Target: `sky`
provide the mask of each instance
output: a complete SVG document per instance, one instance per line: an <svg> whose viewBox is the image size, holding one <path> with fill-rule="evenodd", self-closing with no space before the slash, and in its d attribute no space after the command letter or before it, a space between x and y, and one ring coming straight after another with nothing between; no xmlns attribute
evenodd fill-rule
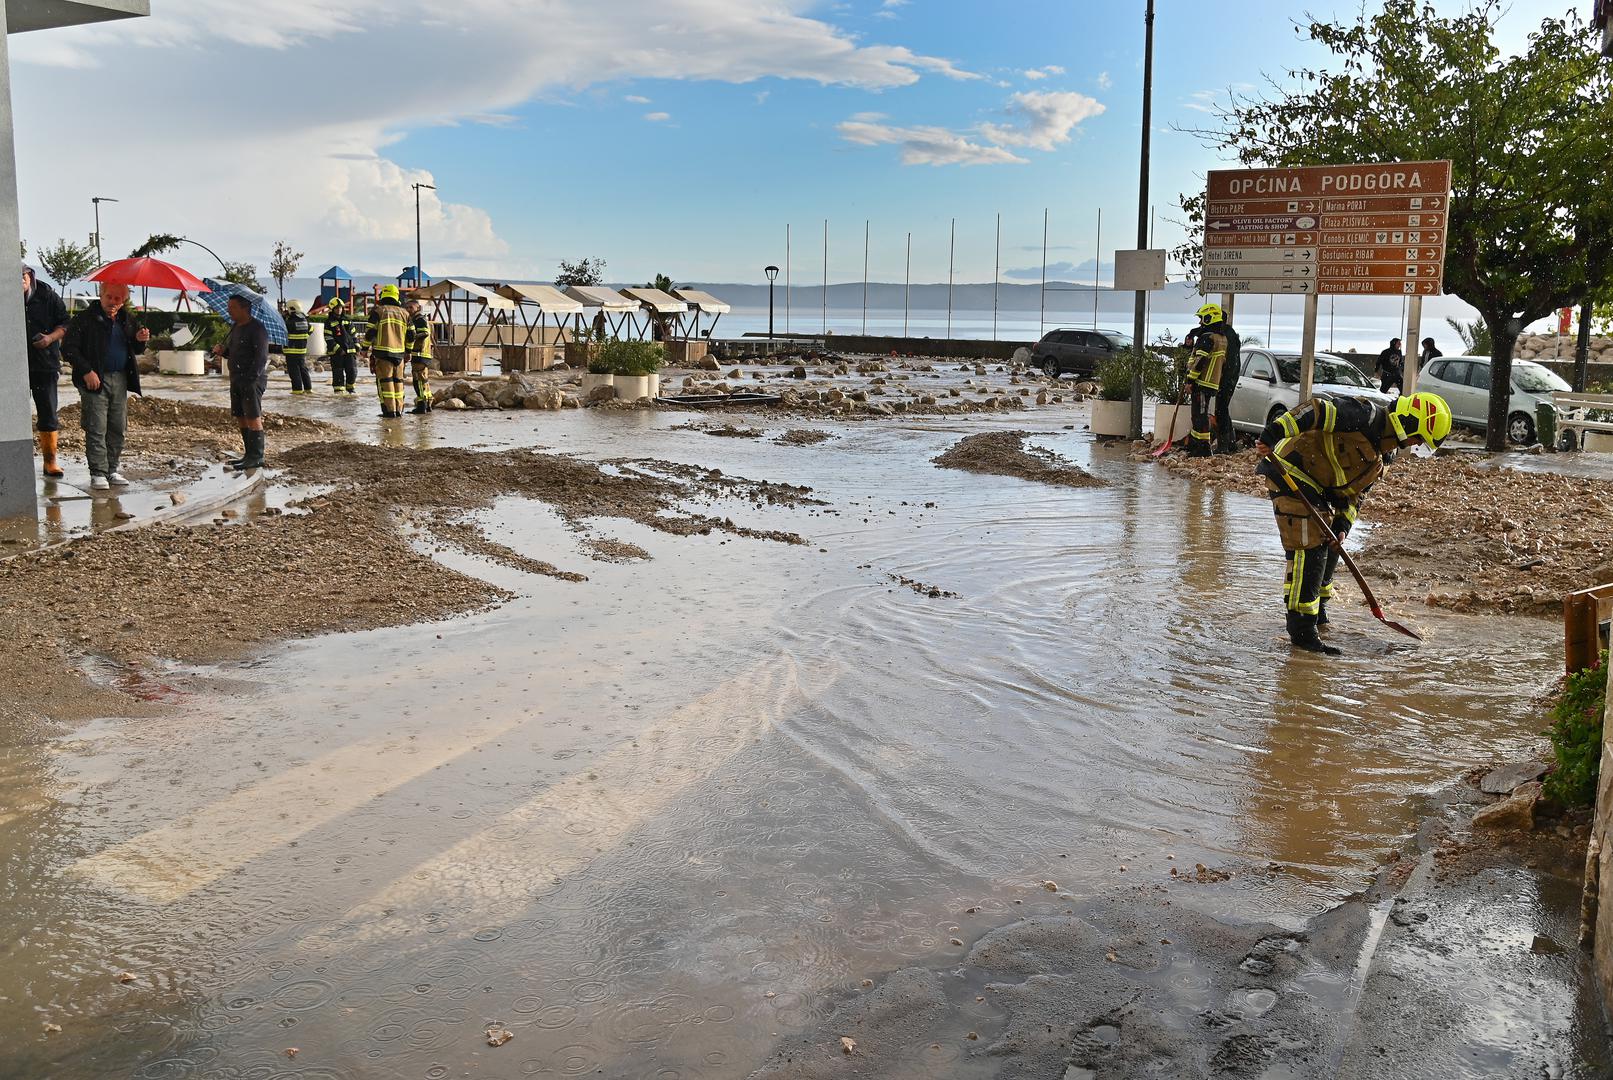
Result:
<svg viewBox="0 0 1613 1080"><path fill-rule="evenodd" d="M608 281L637 281L663 272L680 281L761 282L766 264L787 265L795 285L821 281L827 219L830 281L861 280L866 221L871 279L903 281L910 232L912 281L946 282L950 252L957 282L991 281L999 256L1002 281L1039 281L1046 210L1050 278L1092 280L1101 209L1104 275L1117 247L1135 247L1143 49L1143 0L842 0L253 0L153 0L150 18L10 38L22 233L32 246L93 231L92 195L119 199L102 207L103 252L121 256L157 231L191 236L229 259L265 265L278 239L305 253L301 277L337 262L358 273L394 273L415 260L415 182L435 184L420 193L424 269L438 276L549 280L560 259L605 258ZM1157 247L1176 243L1175 194L1202 188L1204 172L1223 163L1185 130L1206 121L1209 101L1322 56L1295 34L1294 18L1354 14L1357 3L1257 1L1220 7L1212 24L1202 4L1157 0L1151 187ZM1502 29L1515 41L1564 2L1513 0ZM200 273L215 267L195 249L172 257ZM1467 3L1437 0L1440 11L1463 10Z"/></svg>

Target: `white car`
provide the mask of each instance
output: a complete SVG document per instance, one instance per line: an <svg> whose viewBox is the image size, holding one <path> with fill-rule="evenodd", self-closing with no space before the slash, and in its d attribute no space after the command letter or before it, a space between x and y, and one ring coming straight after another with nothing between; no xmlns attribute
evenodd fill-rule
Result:
<svg viewBox="0 0 1613 1080"><path fill-rule="evenodd" d="M1491 361L1490 357L1465 355L1436 358L1418 377L1417 389L1439 394L1446 400L1457 423L1487 431L1491 380ZM1507 435L1510 442L1520 445L1532 445L1536 439L1535 415L1538 403L1551 403L1553 391L1571 391L1571 386L1547 367L1527 360L1513 359L1511 372L1512 390L1508 411Z"/></svg>
<svg viewBox="0 0 1613 1080"><path fill-rule="evenodd" d="M1241 373L1229 405L1234 429L1257 435L1277 417L1299 404L1300 354L1245 347L1241 352ZM1313 376L1313 393L1365 397L1384 404L1392 403L1393 397L1380 392L1351 362L1332 354L1317 353Z"/></svg>

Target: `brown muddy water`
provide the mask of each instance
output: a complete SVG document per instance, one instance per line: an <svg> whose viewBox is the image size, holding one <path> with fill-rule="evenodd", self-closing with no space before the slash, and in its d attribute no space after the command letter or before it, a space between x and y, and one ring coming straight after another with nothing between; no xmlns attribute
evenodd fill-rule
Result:
<svg viewBox="0 0 1613 1080"><path fill-rule="evenodd" d="M402 445L537 443L594 457L654 457L814 487L827 508L724 507L737 522L807 536L806 548L720 536L673 538L614 519L602 532L650 551L651 562L595 563L546 507L507 500L482 517L500 543L590 577L581 584L534 577L457 554L442 557L520 594L500 609L448 622L291 642L241 663L162 673L183 695L140 719L109 717L39 742L0 734L0 1077L123 1077L747 1077L782 1043L820 1025L837 999L894 969L955 963L981 935L1022 917L1146 891L1235 924L1263 921L1294 929L1361 888L1383 854L1416 827L1416 799L1476 764L1532 752L1541 721L1531 703L1559 663L1552 622L1411 612L1430 640L1405 648L1344 603L1332 635L1348 654L1335 662L1291 654L1281 639L1281 558L1266 505L1189 486L1061 428L1079 414L1020 415L1007 420L1108 482L1079 490L934 468L929 459L992 420L840 425L833 441L803 448L770 441L800 421L770 423L767 440L717 440L673 428L682 414L440 414L395 426ZM503 1047L485 1044L490 1022L515 1034ZM1184 882L1198 863L1230 879Z"/></svg>

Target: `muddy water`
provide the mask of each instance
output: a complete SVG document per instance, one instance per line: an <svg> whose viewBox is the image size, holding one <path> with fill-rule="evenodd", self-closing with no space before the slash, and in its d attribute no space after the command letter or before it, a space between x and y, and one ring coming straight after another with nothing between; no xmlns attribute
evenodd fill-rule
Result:
<svg viewBox="0 0 1613 1080"><path fill-rule="evenodd" d="M1414 613L1430 642L1401 649L1355 609L1342 612L1333 636L1349 653L1341 662L1293 656L1280 644L1279 556L1265 506L1140 469L1054 423L1035 440L1086 465L1110 486L1076 491L932 468L929 457L990 422L849 425L810 449L668 430L685 416L588 413L543 418L439 416L397 427L407 445L541 443L594 456L650 456L815 486L828 507L794 511L723 505L738 522L802 533L807 548L715 537L670 538L615 520L603 532L651 551L650 563L596 564L546 508L509 500L485 517L500 542L591 577L585 585L535 578L448 552L441 557L521 593L518 601L470 619L291 643L241 665L166 673L186 694L153 718L104 720L45 742L0 745L10 818L0 818L0 937L0 1076L491 1076L743 1077L863 980L911 963L943 964L987 930L1020 916L1145 887L1235 921L1265 919L1295 927L1351 891L1414 819L1413 798L1472 764L1522 751L1539 725L1527 702L1554 673L1552 624ZM962 1072L915 1046L914 1074ZM1218 885L1179 880L1198 863L1233 875ZM932 599L891 579L894 574L958 595ZM504 1047L484 1045L489 1021L515 1032Z"/></svg>

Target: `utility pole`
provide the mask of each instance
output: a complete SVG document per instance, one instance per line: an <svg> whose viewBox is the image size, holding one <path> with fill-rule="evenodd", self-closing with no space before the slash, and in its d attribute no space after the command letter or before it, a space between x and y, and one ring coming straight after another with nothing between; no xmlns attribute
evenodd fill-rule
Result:
<svg viewBox="0 0 1613 1080"><path fill-rule="evenodd" d="M1042 250L1042 270L1041 274L1039 338L1045 331L1045 299L1047 279L1047 262L1049 219L1049 210L1044 207L1044 230Z"/></svg>
<svg viewBox="0 0 1613 1080"><path fill-rule="evenodd" d="M1149 216L1149 182L1154 14L1154 0L1147 0L1145 16L1145 54L1141 135L1137 243L1138 250L1147 248ZM1136 360L1132 378L1131 399L1131 439L1136 440L1142 438L1144 384L1142 365L1147 354L1145 346L1147 291L1138 291L1135 298L1133 338Z"/></svg>
<svg viewBox="0 0 1613 1080"><path fill-rule="evenodd" d="M863 278L862 325L861 334L867 336L868 279L869 275L869 247L870 225L869 219L865 219L865 244Z"/></svg>
<svg viewBox="0 0 1613 1080"><path fill-rule="evenodd" d="M996 244L994 258L993 300L993 342L998 339L998 288L1000 276L1001 212L996 214Z"/></svg>
<svg viewBox="0 0 1613 1080"><path fill-rule="evenodd" d="M821 332L823 337L827 339L827 299L828 277L827 267L828 259L828 248L829 226L828 219L825 218L823 228L823 270L822 319Z"/></svg>
<svg viewBox="0 0 1613 1080"><path fill-rule="evenodd" d="M948 278L946 334L948 355L951 355L953 296L955 243L955 217L951 221L951 229L949 241L949 269Z"/></svg>
<svg viewBox="0 0 1613 1080"><path fill-rule="evenodd" d="M99 205L103 202L119 202L117 198L96 196L91 200L94 207L95 225L94 244L97 262L103 262L102 254L101 233L99 218Z"/></svg>
<svg viewBox="0 0 1613 1080"><path fill-rule="evenodd" d="M907 338L909 331L909 313L911 269L911 230L906 234L906 257L904 279L904 310L903 337Z"/></svg>
<svg viewBox="0 0 1613 1080"><path fill-rule="evenodd" d="M422 263L420 192L422 188L436 190L433 185L415 181L412 185L415 194L416 208L417 258L415 266L416 286L422 285L424 277Z"/></svg>

